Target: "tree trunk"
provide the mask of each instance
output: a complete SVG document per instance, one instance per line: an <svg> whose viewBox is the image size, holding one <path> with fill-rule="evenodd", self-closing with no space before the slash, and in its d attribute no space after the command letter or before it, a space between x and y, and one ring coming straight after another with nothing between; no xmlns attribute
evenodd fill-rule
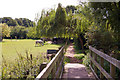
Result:
<svg viewBox="0 0 120 80"><path fill-rule="evenodd" d="M80 41L81 44L82 52L83 53L86 55L85 51L84 50L83 40L82 39L80 34L79 37L78 37Z"/></svg>

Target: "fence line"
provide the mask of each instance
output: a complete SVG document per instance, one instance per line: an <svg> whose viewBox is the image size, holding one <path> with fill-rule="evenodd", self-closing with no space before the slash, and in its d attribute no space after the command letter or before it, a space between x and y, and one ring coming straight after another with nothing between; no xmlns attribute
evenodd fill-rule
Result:
<svg viewBox="0 0 120 80"><path fill-rule="evenodd" d="M63 63L64 63L64 53L66 49L66 45L64 46L58 51L57 54L55 55L55 57L52 58L52 60L47 65L40 73L36 78L35 80L43 79L42 78L47 79L50 76L50 78L54 79L54 78L60 78L63 72L64 64ZM51 75L51 76L50 75Z"/></svg>
<svg viewBox="0 0 120 80"><path fill-rule="evenodd" d="M90 46L89 45L90 55L89 54L90 61L90 65L89 66L96 78L99 79L97 75L97 69L101 70L100 71L100 79L104 78L104 75L108 80L111 79L109 80L114 80L116 71L115 68L116 70L116 66L119 70L120 68L120 61L114 58L113 57L106 54ZM110 63L110 74L105 71L104 66L104 60L105 60ZM97 57L99 56L100 58L100 62L98 63Z"/></svg>

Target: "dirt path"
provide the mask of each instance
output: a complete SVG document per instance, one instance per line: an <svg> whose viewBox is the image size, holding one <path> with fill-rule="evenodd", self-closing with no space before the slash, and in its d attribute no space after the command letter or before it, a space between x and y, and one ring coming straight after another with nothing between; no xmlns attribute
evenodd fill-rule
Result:
<svg viewBox="0 0 120 80"><path fill-rule="evenodd" d="M66 80L71 79L78 79L82 80L86 79L87 80L91 80L91 77L93 80L93 74L92 73L88 74L88 73L85 66L82 64L78 64L82 61L81 60L77 60L74 56L75 52L73 47L73 43L72 45L71 43L67 49L67 54L64 55L70 59L70 63L65 64L64 70L65 68L65 70L62 78Z"/></svg>
<svg viewBox="0 0 120 80"><path fill-rule="evenodd" d="M83 60L79 60L74 57L75 53L75 51L73 45L74 44L70 44L68 48L67 47L67 51L65 55L67 57L70 59L70 63L81 63L82 61Z"/></svg>

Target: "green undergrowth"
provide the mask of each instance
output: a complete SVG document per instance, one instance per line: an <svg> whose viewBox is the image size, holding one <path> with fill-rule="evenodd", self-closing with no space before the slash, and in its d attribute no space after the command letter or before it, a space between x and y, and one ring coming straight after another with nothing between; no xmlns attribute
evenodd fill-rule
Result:
<svg viewBox="0 0 120 80"><path fill-rule="evenodd" d="M85 55L82 53L78 54L76 54L73 56L79 60L83 59Z"/></svg>
<svg viewBox="0 0 120 80"><path fill-rule="evenodd" d="M32 54L28 54L28 52L26 52L26 56L24 56L19 53L18 54L18 58L15 59L13 63L9 64L7 63L3 55L2 58L3 58L2 65L2 77L3 79L7 79L8 78L12 80L14 78L18 78L19 80L19 78L23 79L34 78L38 75L40 70L38 69L40 69L40 65L44 62L48 62L47 63L51 60L48 60L44 54L40 54L36 57L35 58Z"/></svg>
<svg viewBox="0 0 120 80"><path fill-rule="evenodd" d="M65 56L64 59L64 64L70 63L70 59L69 58Z"/></svg>
<svg viewBox="0 0 120 80"><path fill-rule="evenodd" d="M89 54L88 52L87 55L85 55L83 59L83 63L81 64L83 64L88 68L90 63Z"/></svg>

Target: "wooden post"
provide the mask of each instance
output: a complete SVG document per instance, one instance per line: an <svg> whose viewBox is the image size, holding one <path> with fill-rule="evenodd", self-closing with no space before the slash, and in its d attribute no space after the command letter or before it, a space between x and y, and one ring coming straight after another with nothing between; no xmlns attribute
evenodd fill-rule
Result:
<svg viewBox="0 0 120 80"><path fill-rule="evenodd" d="M116 68L113 64L110 64L110 74L113 79L115 78L115 74ZM112 57L115 55L111 54L109 55Z"/></svg>
<svg viewBox="0 0 120 80"><path fill-rule="evenodd" d="M62 61L62 69L64 72L64 55L65 47L64 47L62 55L63 60Z"/></svg>
<svg viewBox="0 0 120 80"><path fill-rule="evenodd" d="M54 80L55 77L56 67L55 65L51 72L51 78Z"/></svg>
<svg viewBox="0 0 120 80"><path fill-rule="evenodd" d="M40 72L47 66L47 62L43 62L40 66Z"/></svg>
<svg viewBox="0 0 120 80"><path fill-rule="evenodd" d="M90 49L90 55L92 58L92 51ZM92 68L92 61L90 59L90 65Z"/></svg>
<svg viewBox="0 0 120 80"><path fill-rule="evenodd" d="M101 56L100 58L100 64L103 69L104 67L104 60ZM103 79L104 77L104 76L100 71L100 79ZM100 49L101 52L104 52L102 51L104 50Z"/></svg>
<svg viewBox="0 0 120 80"><path fill-rule="evenodd" d="M59 72L57 73L56 78L59 78L60 75L60 67L62 67L60 66L60 62L61 62L61 55L60 55L60 57L58 58L58 61L57 61L58 62L58 65L57 65L57 72ZM60 53L61 54L61 53Z"/></svg>
<svg viewBox="0 0 120 80"><path fill-rule="evenodd" d="M97 55L98 54L94 53L94 59L97 63ZM94 64L94 70L96 74L97 72L97 68Z"/></svg>
<svg viewBox="0 0 120 80"><path fill-rule="evenodd" d="M101 56L100 58L100 64L103 69L104 67L104 60ZM103 79L104 77L102 73L100 71L100 79Z"/></svg>

